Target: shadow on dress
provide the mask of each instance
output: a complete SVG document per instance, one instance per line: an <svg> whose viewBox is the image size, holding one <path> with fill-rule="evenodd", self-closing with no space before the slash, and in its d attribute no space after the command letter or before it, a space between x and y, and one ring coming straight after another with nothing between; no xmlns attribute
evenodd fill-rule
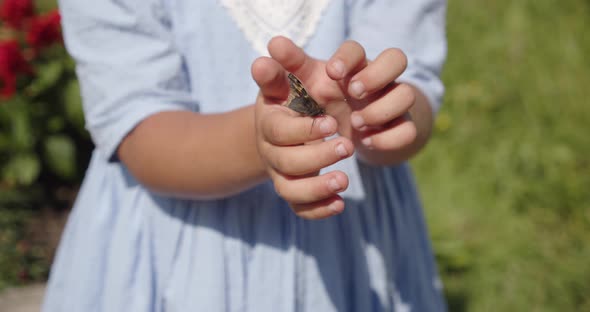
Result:
<svg viewBox="0 0 590 312"><path fill-rule="evenodd" d="M275 255L279 252L282 257L295 258L292 270L301 276L294 276L294 297L296 310L310 308L303 302L297 302L299 291L312 287L314 291L325 291L330 306L339 311L445 311L440 290L432 286L437 274L432 257L418 198L413 187L411 173L406 166L383 170L360 166L365 188L375 190L374 196L368 195L364 201L347 200L345 212L338 216L322 220L312 221L304 220L294 215L286 203L276 196L271 183L265 183L238 195L218 201L173 201L182 204L170 205L170 199L152 194L153 199L167 215L177 219L182 229L182 242L168 242L178 245L177 256L195 259L210 256L198 248L202 243L198 242L201 229L213 230L216 243L212 243L215 248L229 250L224 262L236 257L244 258L240 272L248 278L276 282L277 288L284 276L263 276L271 273L258 269L249 271L253 261L259 260L266 252L259 253L260 247ZM199 276L191 276L192 272L177 272L179 284L199 281ZM231 283L235 276L226 276ZM225 243L228 239L232 242L230 247ZM249 289L244 292L256 292L256 289ZM190 285L176 285L186 288Z"/></svg>

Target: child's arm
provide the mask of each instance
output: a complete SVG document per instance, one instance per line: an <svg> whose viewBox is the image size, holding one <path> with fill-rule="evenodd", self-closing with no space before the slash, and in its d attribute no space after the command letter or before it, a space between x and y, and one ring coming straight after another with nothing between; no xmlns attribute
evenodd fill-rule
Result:
<svg viewBox="0 0 590 312"><path fill-rule="evenodd" d="M256 149L254 125L254 107L250 105L241 109L225 113L205 115L187 111L163 112L150 116L140 123L122 142L118 150L119 158L142 184L154 191L162 193L195 198L217 198L231 195L248 188L264 180L267 176Z"/></svg>
<svg viewBox="0 0 590 312"><path fill-rule="evenodd" d="M75 58L84 104L86 124L96 148L95 156L105 161L121 161L139 181L154 191L194 198L219 198L238 192L256 184L268 177L266 163L263 168L257 153L254 107L250 106L236 111L211 115L199 114L199 99L193 91L185 60L177 46L166 2L158 0L134 1L126 0L93 2L89 0L60 0L65 42L71 55ZM310 154L296 152L294 158L280 156L276 159L288 159L294 163L315 162L317 158L302 159ZM256 77L264 94L275 94L276 86L265 84L263 75ZM318 162L324 166L342 158L333 158ZM335 119L325 118L332 121L331 133L335 132ZM266 98L262 95L258 100L261 104Z"/></svg>
<svg viewBox="0 0 590 312"><path fill-rule="evenodd" d="M107 161L121 161L138 180L150 189L159 192L195 198L216 198L239 192L267 178L256 152L253 105L229 113L208 115L199 114L199 99L193 92L185 59L178 47L166 1L154 0L137 1L125 0L116 1L60 0L65 44L77 63L77 72L84 101L86 124L96 148L95 156ZM245 103L254 99L244 99Z"/></svg>
<svg viewBox="0 0 590 312"><path fill-rule="evenodd" d="M326 217L326 211L329 215L342 211L343 202L336 194L346 189L349 180L343 172L333 172L320 176L315 176L319 170L353 154L352 142L344 137L324 142L318 141L337 132L337 124L334 118L326 116L314 121L300 116L282 105L273 105L285 100L289 90L284 69L275 61L269 58L262 58L253 63L252 74L261 89L255 105L226 113L205 115L184 111L159 113L145 119L124 138L118 150L119 158L142 184L156 192L196 198L217 198L234 194L258 183L270 176L274 181L277 192L305 217L312 218ZM291 45L281 48L301 51L298 47ZM323 67L319 62L314 65L323 71ZM302 143L317 141L307 146ZM263 155L264 162L260 159L259 153ZM333 202L336 206L326 207Z"/></svg>

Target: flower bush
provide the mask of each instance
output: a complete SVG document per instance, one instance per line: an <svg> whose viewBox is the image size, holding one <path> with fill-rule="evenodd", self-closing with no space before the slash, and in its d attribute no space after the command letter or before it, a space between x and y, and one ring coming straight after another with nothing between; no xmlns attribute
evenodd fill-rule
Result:
<svg viewBox="0 0 590 312"><path fill-rule="evenodd" d="M43 244L43 234L33 235L44 231L30 228L30 219L38 218L42 209L69 208L72 195L80 181L88 160L92 146L85 130L78 85L76 80L74 64L64 49L60 24L60 16L54 1L10 0L0 0L0 287L40 279L46 274L50 256Z"/></svg>
<svg viewBox="0 0 590 312"><path fill-rule="evenodd" d="M15 0L13 1L4 1L0 9L0 19L7 25L12 28L17 29L22 28L26 21L33 17L35 13L33 1L29 0Z"/></svg>

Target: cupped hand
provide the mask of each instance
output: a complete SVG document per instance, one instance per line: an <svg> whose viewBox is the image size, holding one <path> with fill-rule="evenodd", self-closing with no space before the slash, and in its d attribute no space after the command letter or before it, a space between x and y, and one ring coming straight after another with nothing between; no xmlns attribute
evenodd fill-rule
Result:
<svg viewBox="0 0 590 312"><path fill-rule="evenodd" d="M416 140L417 136L417 128L409 113L416 100L416 89L407 84L394 82L405 71L407 64L407 58L401 50L393 48L382 51L374 61L367 61L363 47L359 43L347 40L327 62L326 72L329 77L339 83L352 113L348 114L349 127L345 131L352 139L360 158L365 160L372 164L387 165L398 163L406 160L407 151Z"/></svg>
<svg viewBox="0 0 590 312"><path fill-rule="evenodd" d="M405 71L407 60L405 56L399 49L385 49L374 61L367 61L363 46L353 41L345 41L327 62L312 58L287 38L275 36L268 46L271 58L262 57L256 60L252 67L252 74L261 91L257 101L256 120L259 153L266 163L278 194L287 201L298 215L307 218L321 218L340 213L344 207L342 198L336 195L348 186L348 177L342 172L335 171L318 176L319 170L351 155L355 149L361 158L373 164L390 164L402 161L398 152L412 144L416 139L417 131L414 123L409 116L409 111L416 99L415 89L405 84L399 84L394 81ZM310 95L326 109L327 115L319 118L314 122L312 117L303 117L283 106L289 91L285 72L292 72L302 81ZM338 131L339 138L326 141L322 140Z"/></svg>
<svg viewBox="0 0 590 312"><path fill-rule="evenodd" d="M367 60L365 50L357 41L345 41L327 62L312 58L288 39L283 37L275 37L269 44L269 51L272 58L288 71L292 72L302 80L308 91L316 101L325 107L327 114L337 119L339 134L351 139L360 158L372 164L381 165L390 165L405 161L409 154L407 150L416 142L417 128L409 113L416 100L417 92L414 87L403 83L396 83L396 79L406 70L407 58L401 50L393 48L383 50L373 61Z"/></svg>
<svg viewBox="0 0 590 312"><path fill-rule="evenodd" d="M274 184L277 193L286 200L297 215L309 219L320 219L340 213L344 208L344 201L338 194L348 187L348 177L343 172L335 171L319 175L321 169L353 154L353 144L346 136L324 141L326 137L333 135L337 130L337 121L332 117L327 115L314 119L310 117L303 118L297 113L282 105L286 99L289 92L285 69L275 59L262 57L256 60L252 66L252 76L259 86L260 90L255 109L255 121L258 151Z"/></svg>

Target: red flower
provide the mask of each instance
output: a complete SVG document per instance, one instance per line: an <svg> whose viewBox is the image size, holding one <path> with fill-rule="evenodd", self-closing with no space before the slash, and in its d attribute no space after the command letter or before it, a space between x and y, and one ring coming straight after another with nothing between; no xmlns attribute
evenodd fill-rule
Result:
<svg viewBox="0 0 590 312"><path fill-rule="evenodd" d="M21 73L31 73L32 71L29 65L21 52L20 47L17 41L13 40L9 41L0 42L0 96L7 98L12 96L16 91L17 76Z"/></svg>
<svg viewBox="0 0 590 312"><path fill-rule="evenodd" d="M49 46L62 40L61 33L60 15L58 11L55 10L43 15L36 17L32 20L25 40L34 48L37 50L41 48Z"/></svg>
<svg viewBox="0 0 590 312"><path fill-rule="evenodd" d="M21 28L26 20L34 15L34 8L32 0L4 0L0 7L0 19L9 26L13 28L17 29Z"/></svg>

